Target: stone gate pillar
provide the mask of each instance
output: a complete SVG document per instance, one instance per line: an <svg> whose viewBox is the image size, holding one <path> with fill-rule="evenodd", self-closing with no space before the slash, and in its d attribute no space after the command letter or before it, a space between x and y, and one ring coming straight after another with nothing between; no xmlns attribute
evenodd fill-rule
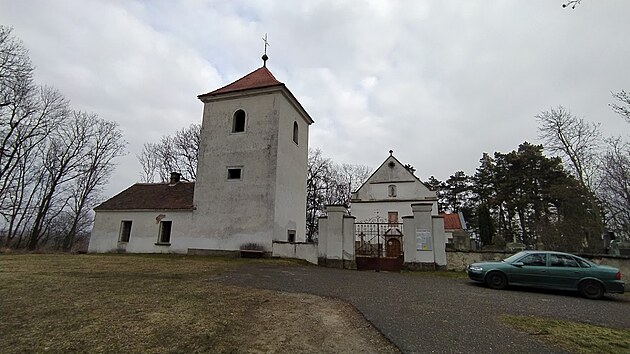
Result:
<svg viewBox="0 0 630 354"><path fill-rule="evenodd" d="M405 266L410 269L437 269L446 267L445 237L443 217L432 215L433 202L425 202L415 203L411 205L413 216L409 216L403 217L403 225L404 233L403 242L404 258Z"/></svg>
<svg viewBox="0 0 630 354"><path fill-rule="evenodd" d="M319 218L318 253L318 264L331 267L340 268L356 269L355 255L354 250L354 217L349 215L346 207L336 205L326 206L327 216Z"/></svg>

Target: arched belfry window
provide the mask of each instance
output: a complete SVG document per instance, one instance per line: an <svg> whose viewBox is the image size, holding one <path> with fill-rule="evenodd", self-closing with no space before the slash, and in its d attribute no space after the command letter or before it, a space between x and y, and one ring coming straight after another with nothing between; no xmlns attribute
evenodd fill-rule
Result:
<svg viewBox="0 0 630 354"><path fill-rule="evenodd" d="M395 197L397 196L397 192L396 187L395 185L389 185L388 188L388 196L391 197Z"/></svg>
<svg viewBox="0 0 630 354"><path fill-rule="evenodd" d="M240 109L235 112L233 116L232 129L232 133L236 133L245 132L246 122L246 114L244 110Z"/></svg>
<svg viewBox="0 0 630 354"><path fill-rule="evenodd" d="M294 121L293 128L293 140L297 145L298 143L299 130L297 122Z"/></svg>

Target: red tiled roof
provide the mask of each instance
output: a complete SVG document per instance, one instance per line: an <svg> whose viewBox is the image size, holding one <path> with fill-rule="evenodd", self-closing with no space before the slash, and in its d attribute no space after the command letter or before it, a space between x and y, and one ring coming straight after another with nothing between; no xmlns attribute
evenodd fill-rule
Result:
<svg viewBox="0 0 630 354"><path fill-rule="evenodd" d="M166 183L159 183L151 184L137 183L94 208L95 211L108 210L136 210L159 209L193 209L194 182L180 182L173 185Z"/></svg>
<svg viewBox="0 0 630 354"><path fill-rule="evenodd" d="M250 89L285 85L281 82L279 82L267 68L264 66L227 85L211 92L197 96L200 97L208 95L212 96L230 92L239 91Z"/></svg>
<svg viewBox="0 0 630 354"><path fill-rule="evenodd" d="M444 229L447 230L459 230L463 229L462 226L460 218L458 213L446 214L448 213L440 213L439 215L443 217L444 219Z"/></svg>

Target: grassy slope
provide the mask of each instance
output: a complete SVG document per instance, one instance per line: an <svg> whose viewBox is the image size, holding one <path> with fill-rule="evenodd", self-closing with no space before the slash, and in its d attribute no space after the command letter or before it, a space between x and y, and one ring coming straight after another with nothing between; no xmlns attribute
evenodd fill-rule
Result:
<svg viewBox="0 0 630 354"><path fill-rule="evenodd" d="M630 329L617 329L604 327L583 323L550 319L532 316L505 316L501 319L519 330L535 336L542 341L559 346L572 353L630 353Z"/></svg>
<svg viewBox="0 0 630 354"><path fill-rule="evenodd" d="M214 283L211 276L228 270L240 261L198 257L111 255L0 255L0 352L104 352L187 352L228 351L239 346L238 333L248 325L249 310L258 308L262 301L268 301L268 292L253 289L247 291Z"/></svg>

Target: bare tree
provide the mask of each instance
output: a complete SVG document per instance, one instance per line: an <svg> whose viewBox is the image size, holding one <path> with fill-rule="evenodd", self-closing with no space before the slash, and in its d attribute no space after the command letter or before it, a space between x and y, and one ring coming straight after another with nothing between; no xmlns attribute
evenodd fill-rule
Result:
<svg viewBox="0 0 630 354"><path fill-rule="evenodd" d="M545 148L553 154L561 157L568 162L567 166L579 181L581 185L591 191L595 190L594 179L597 167L599 153L598 153L601 142L601 134L599 128L599 124L587 122L582 118L578 118L571 114L567 109L559 105L556 109L552 108L537 115L536 118L539 122L539 128L540 136L544 142Z"/></svg>
<svg viewBox="0 0 630 354"><path fill-rule="evenodd" d="M74 124L80 125L86 128L82 150L79 158L80 164L77 168L78 177L73 180L74 184L71 188L70 221L70 226L63 240L63 250L70 250L74 243L79 232L85 231L85 227L89 225L90 217L89 212L96 200L98 194L112 172L114 159L124 154L126 144L123 139L122 132L119 128L117 123L100 119L97 115L80 112L75 112Z"/></svg>
<svg viewBox="0 0 630 354"><path fill-rule="evenodd" d="M38 202L36 214L30 233L28 245L29 249L35 249L40 239L46 232L46 227L49 223L51 218L62 212L72 201L72 195L71 182L75 184L77 179L85 178L85 167L90 165L92 158L93 150L92 137L95 136L93 124L97 124L96 116L84 114L80 112L72 112L65 122L50 134L42 147L44 149L41 179L41 187L42 191Z"/></svg>
<svg viewBox="0 0 630 354"><path fill-rule="evenodd" d="M29 248L33 249L50 240L69 249L77 235L90 219L87 214L92 202L111 171L113 158L120 155L124 147L121 133L116 124L99 119L96 115L71 111L65 98L54 88L37 86L32 79L33 70L27 51L19 40L12 36L10 28L0 26L0 215L4 218L2 234L6 237L4 244L19 247L27 239Z"/></svg>
<svg viewBox="0 0 630 354"><path fill-rule="evenodd" d="M573 9L575 9L577 5L581 3L582 0L570 0L563 4L562 3L562 7L565 8L569 7Z"/></svg>
<svg viewBox="0 0 630 354"><path fill-rule="evenodd" d="M329 158L324 158L320 149L309 149L309 153L307 171L307 213L306 218L307 240L311 241L318 232L318 218L324 214L325 205L343 205L349 208L351 200L351 193L357 189L366 181L370 174L370 168L366 166L349 164L344 164L340 165L336 164Z"/></svg>
<svg viewBox="0 0 630 354"><path fill-rule="evenodd" d="M630 241L630 144L624 142L619 138L613 138L608 141L609 147L603 158L602 170L603 174L602 183L602 187L600 190L600 197L606 211L607 223L608 228L614 231L624 239Z"/></svg>
<svg viewBox="0 0 630 354"><path fill-rule="evenodd" d="M171 172L178 172L182 174L182 178L186 180L196 180L196 175L201 129L200 125L195 123L178 131L172 136L163 136L159 143L145 143L141 153L137 157L140 163L142 170L141 180L145 182L153 182L157 179L163 181L167 181Z"/></svg>
<svg viewBox="0 0 630 354"><path fill-rule="evenodd" d="M619 92L611 95L621 103L617 104L613 103L610 105L613 110L620 115L630 124L630 93L623 90Z"/></svg>

